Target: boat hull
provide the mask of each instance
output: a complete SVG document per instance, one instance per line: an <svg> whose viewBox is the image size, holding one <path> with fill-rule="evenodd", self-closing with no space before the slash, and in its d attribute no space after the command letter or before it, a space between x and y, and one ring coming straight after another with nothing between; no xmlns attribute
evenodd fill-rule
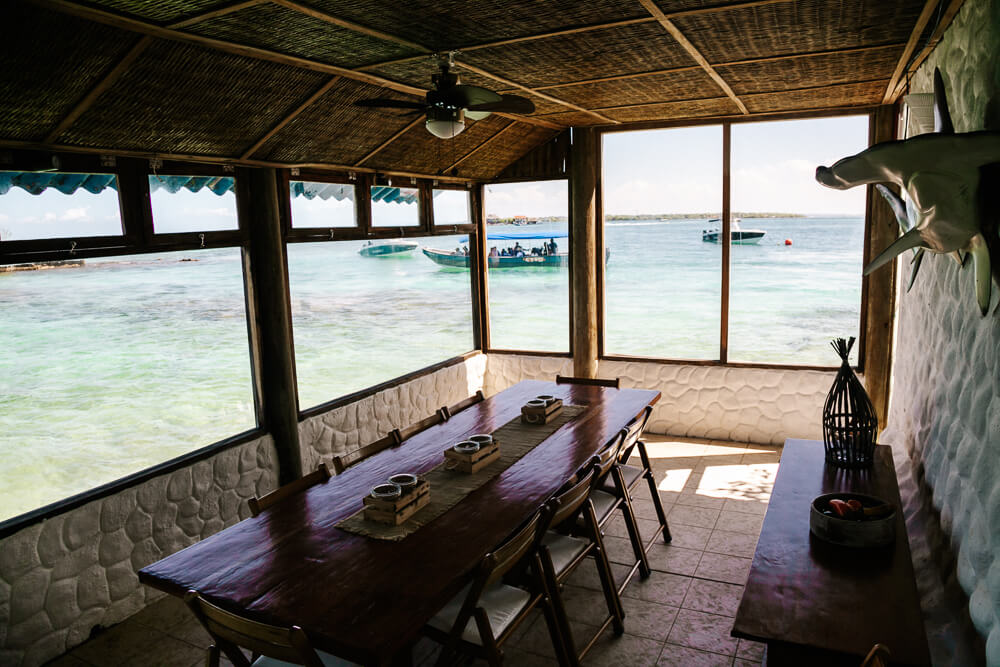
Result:
<svg viewBox="0 0 1000 667"><path fill-rule="evenodd" d="M558 253L554 255L527 255L519 257L511 257L501 256L488 258L489 267L496 268L545 267L557 267L568 266L569 262L568 253ZM470 268L470 257L464 254L460 255L451 252L429 248L422 248L423 254L439 265L455 268Z"/></svg>
<svg viewBox="0 0 1000 667"><path fill-rule="evenodd" d="M748 230L736 231L734 230L730 232L731 238L731 244L744 245L754 245L759 243L766 233L763 231L754 231ZM717 231L703 232L703 242L720 243L721 232Z"/></svg>
<svg viewBox="0 0 1000 667"><path fill-rule="evenodd" d="M402 255L414 251L419 245L415 242L396 241L363 246L359 251L360 255L368 257L382 257L392 255Z"/></svg>

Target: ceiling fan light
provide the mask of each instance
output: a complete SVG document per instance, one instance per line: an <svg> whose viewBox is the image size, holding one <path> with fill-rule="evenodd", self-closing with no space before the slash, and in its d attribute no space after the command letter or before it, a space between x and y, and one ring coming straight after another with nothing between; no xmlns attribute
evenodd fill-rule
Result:
<svg viewBox="0 0 1000 667"><path fill-rule="evenodd" d="M465 130L465 124L463 120L457 119L436 119L428 118L425 125L427 130L436 137L443 139L453 138Z"/></svg>
<svg viewBox="0 0 1000 667"><path fill-rule="evenodd" d="M484 119L492 113L488 111L469 111L468 109L465 113L465 117L470 119L476 121Z"/></svg>

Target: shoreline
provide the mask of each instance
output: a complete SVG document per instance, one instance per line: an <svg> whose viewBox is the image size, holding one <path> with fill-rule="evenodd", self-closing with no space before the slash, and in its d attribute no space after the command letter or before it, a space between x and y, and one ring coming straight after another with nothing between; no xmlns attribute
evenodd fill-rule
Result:
<svg viewBox="0 0 1000 667"><path fill-rule="evenodd" d="M79 260L62 260L16 264L0 266L0 273L9 273L23 271L45 270L67 268L80 268L85 265L85 261L81 259Z"/></svg>

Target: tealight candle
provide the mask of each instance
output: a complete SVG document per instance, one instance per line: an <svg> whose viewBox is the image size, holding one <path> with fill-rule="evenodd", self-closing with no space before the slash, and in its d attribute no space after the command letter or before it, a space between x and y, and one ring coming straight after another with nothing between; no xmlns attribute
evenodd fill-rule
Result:
<svg viewBox="0 0 1000 667"><path fill-rule="evenodd" d="M371 488L371 496L374 498L385 499L389 500L399 498L402 492L400 486L397 484L389 482L377 485Z"/></svg>
<svg viewBox="0 0 1000 667"><path fill-rule="evenodd" d="M471 440L466 440L458 443L453 447L456 452L467 454L476 453L480 448L480 444Z"/></svg>
<svg viewBox="0 0 1000 667"><path fill-rule="evenodd" d="M493 436L489 434L479 434L470 436L468 440L475 443L479 444L480 448L488 446L492 444L493 440Z"/></svg>

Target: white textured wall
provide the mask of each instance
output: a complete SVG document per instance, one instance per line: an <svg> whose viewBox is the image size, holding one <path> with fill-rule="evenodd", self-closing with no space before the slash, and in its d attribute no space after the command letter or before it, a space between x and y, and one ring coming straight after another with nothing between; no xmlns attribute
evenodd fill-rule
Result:
<svg viewBox="0 0 1000 667"><path fill-rule="evenodd" d="M900 294L889 427L884 437L909 458L915 472L923 467L926 482L933 490L933 502L957 556L957 575L962 588L970 595L969 612L977 629L986 639L987 663L1000 667L1000 351L1000 316L995 312L998 296L994 294L990 314L981 318L975 300L971 265L961 269L946 256L928 255L911 292ZM944 77L956 131L1000 130L987 116L997 119L1000 102L1000 3L993 0L968 0L933 53L912 80L911 92L931 92L934 67L939 67Z"/></svg>
<svg viewBox="0 0 1000 667"><path fill-rule="evenodd" d="M394 428L403 428L436 412L440 407L453 404L482 389L487 365L486 355L478 354L462 362L378 393L356 402L308 419L299 424L301 454L304 470L311 470L321 461L329 462L334 457L359 448L383 437Z"/></svg>
<svg viewBox="0 0 1000 667"><path fill-rule="evenodd" d="M693 437L744 441L765 444L782 444L786 438L822 439L821 409L834 377L834 372L742 368L637 362L601 361L598 375L609 378L621 377L623 386L660 390L662 396L654 409L648 429L654 433ZM490 354L488 362L485 388L486 394L493 394L523 379L553 380L556 374L572 375L572 360L567 358L504 354Z"/></svg>
<svg viewBox="0 0 1000 667"><path fill-rule="evenodd" d="M35 666L86 640L95 625L111 626L136 612L162 594L139 584L136 572L143 567L196 542L249 515L247 499L276 489L274 444L268 435L174 472L162 475L132 488L82 506L22 530L0 541L0 665Z"/></svg>

